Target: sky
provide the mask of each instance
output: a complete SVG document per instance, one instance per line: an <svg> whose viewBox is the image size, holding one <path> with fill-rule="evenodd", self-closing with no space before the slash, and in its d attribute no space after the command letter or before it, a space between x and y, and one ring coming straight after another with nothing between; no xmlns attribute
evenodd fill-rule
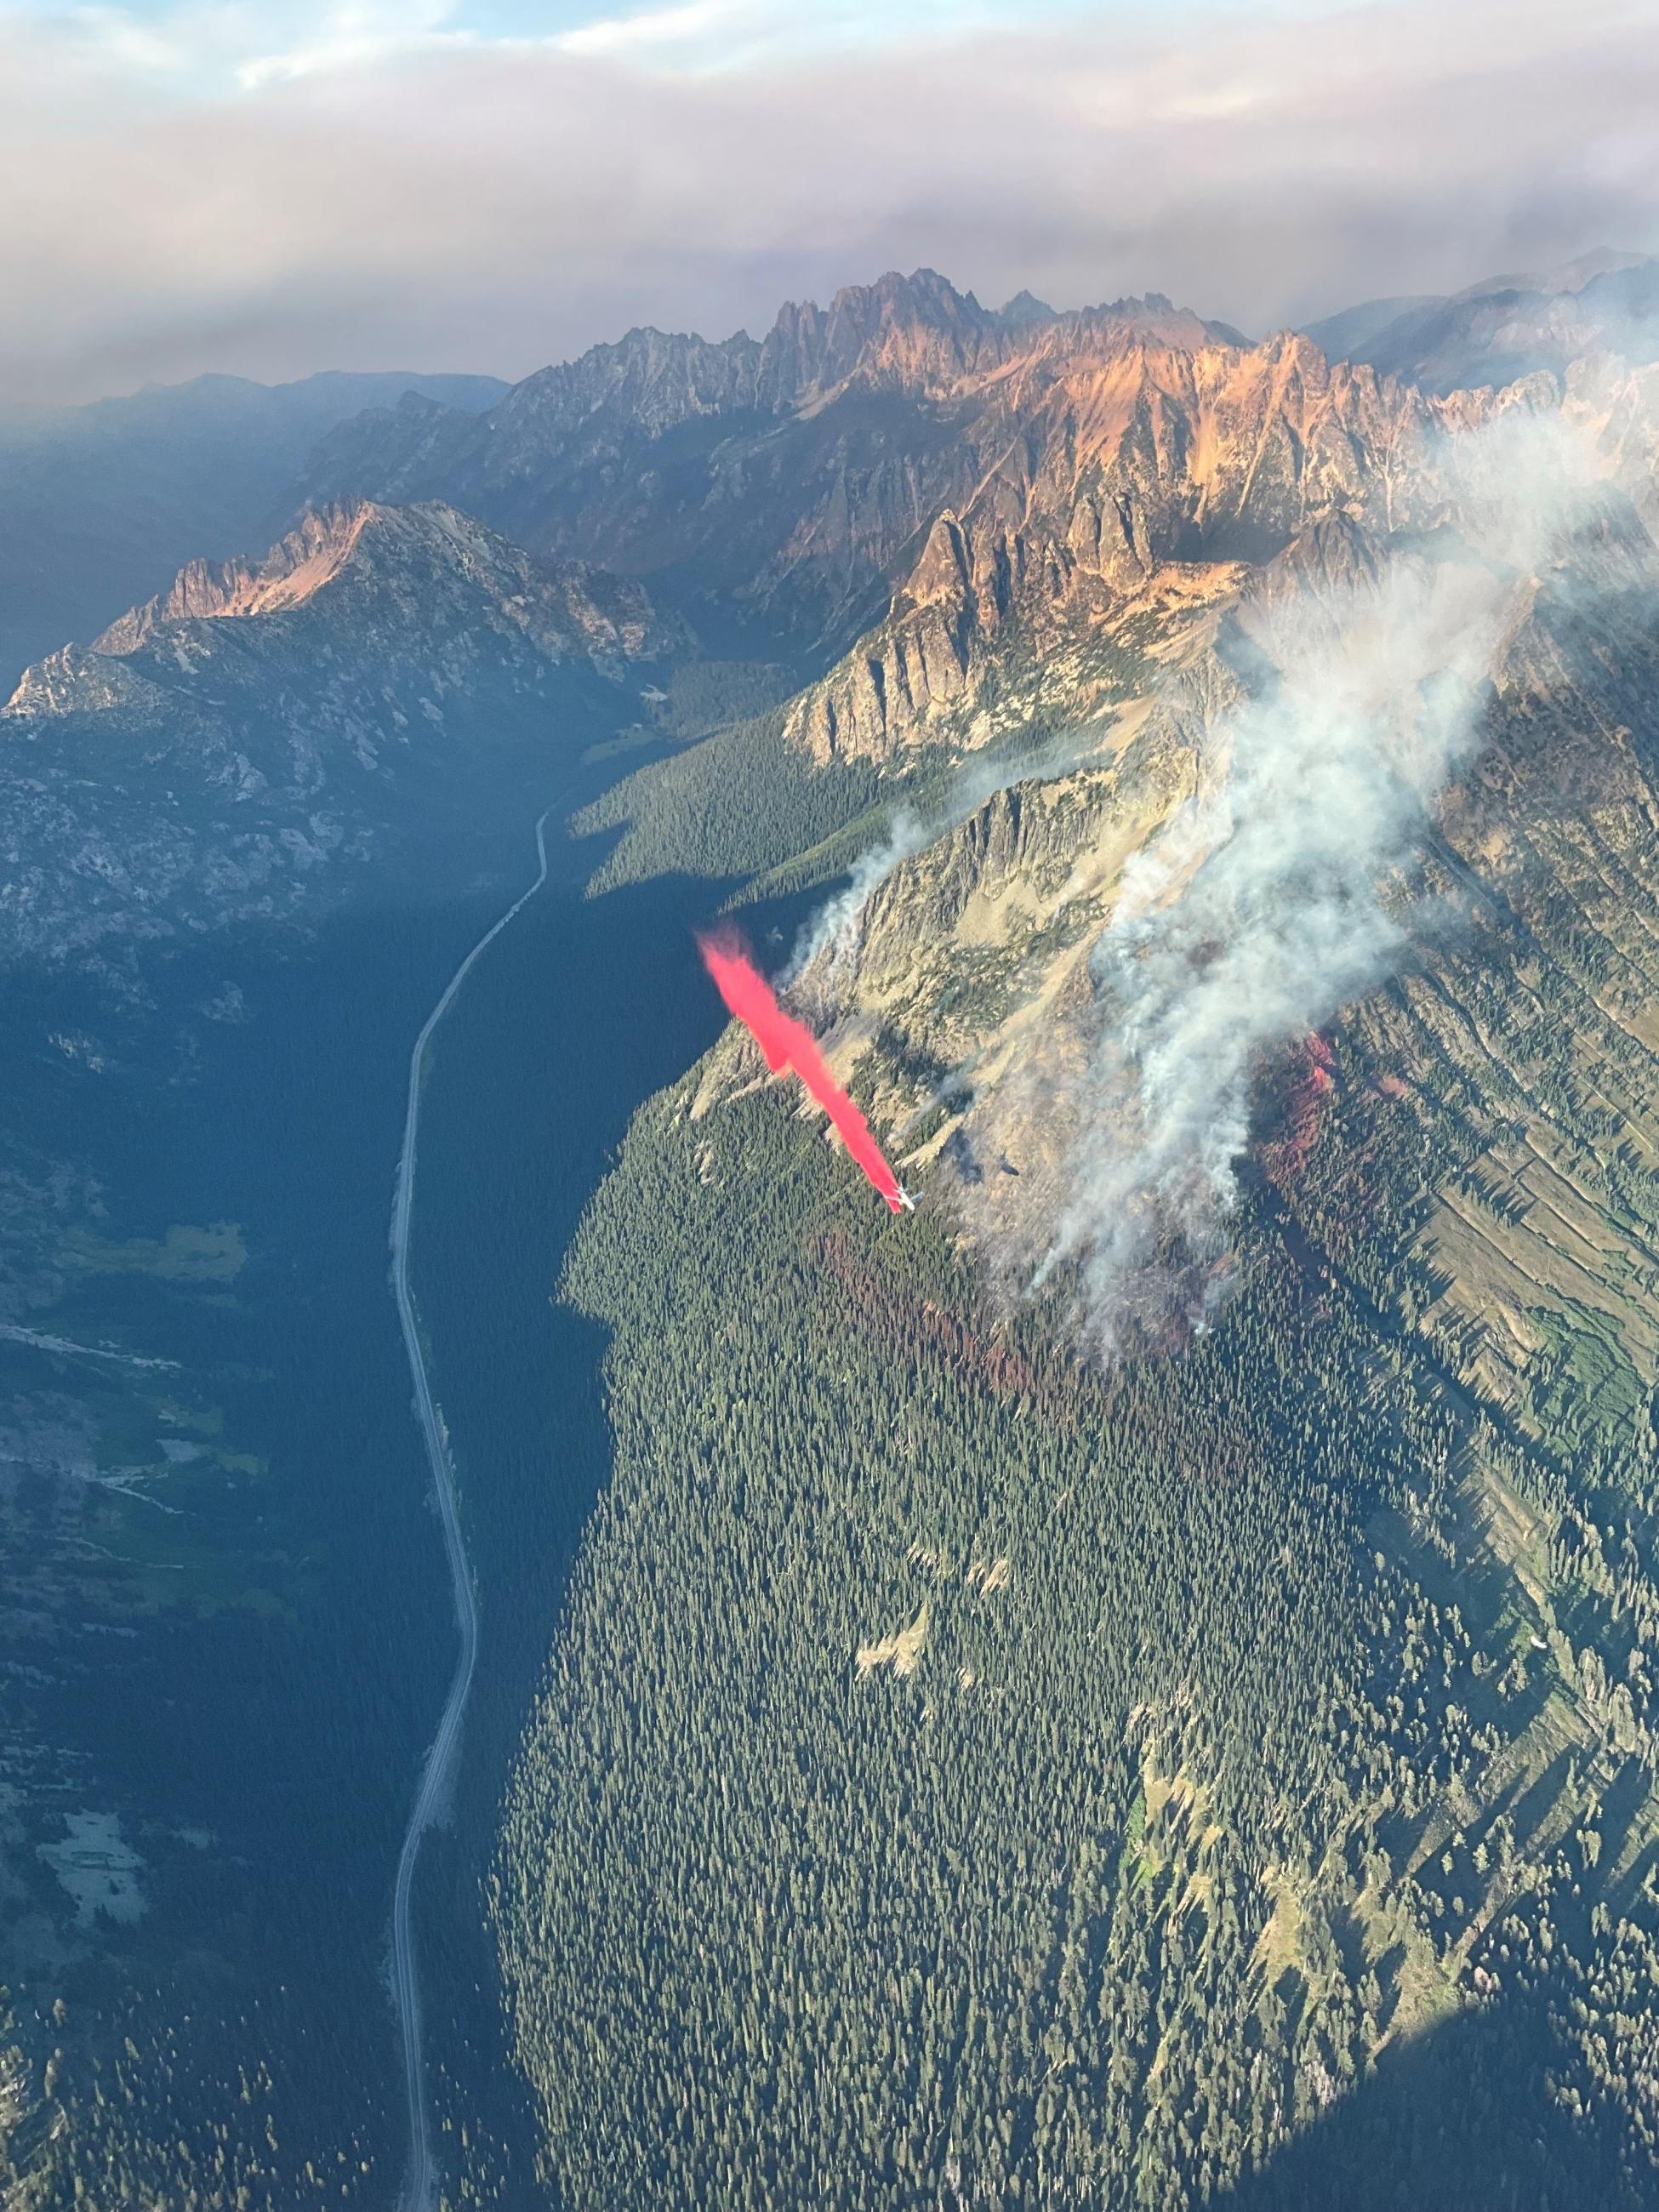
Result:
<svg viewBox="0 0 1659 2212"><path fill-rule="evenodd" d="M1305 319L1367 296L1448 291L1500 270L1541 268L1595 246L1659 251L1659 0L672 0L646 8L574 0L135 0L126 6L0 2L0 402L75 400L217 369L276 380L326 368L478 369L515 377L644 321L717 336L769 324L780 302L925 264L994 305L1024 287L1061 307L1152 289L1253 331Z"/></svg>

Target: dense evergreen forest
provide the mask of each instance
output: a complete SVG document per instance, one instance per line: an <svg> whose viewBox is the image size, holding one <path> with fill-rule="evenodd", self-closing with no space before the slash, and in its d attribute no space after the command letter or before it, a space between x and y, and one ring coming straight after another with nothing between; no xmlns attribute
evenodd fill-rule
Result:
<svg viewBox="0 0 1659 2212"><path fill-rule="evenodd" d="M390 1873L450 1662L453 1627L387 1280L387 1223L410 1042L454 963L535 866L528 816L474 847L471 888L365 904L310 933L252 929L154 963L138 1014L121 1018L98 981L11 981L5 1016L11 1073L2 1172L10 1204L50 1141L94 1178L63 1194L50 1249L71 1255L44 1327L72 1342L131 1347L155 1366L0 1339L9 1448L42 1464L1 1485L8 1625L36 1661L9 1668L5 1796L0 1797L12 2011L0 2019L0 2202L125 2212L389 2203L404 2163L406 2124L385 1972ZM555 829L556 900L501 991L481 993L486 1028L434 1054L432 1185L455 1191L435 1259L466 1252L496 1297L485 1319L492 1335L548 1317L556 1255L634 1103L706 1043L713 1018L659 967L665 930L690 951L682 894L656 884L635 894L630 921L580 896L598 854ZM425 1870L424 1966L434 2077L465 2068L472 2014L495 2014L476 1877L465 1854ZM516 1201L501 1147L479 1139L505 1115L551 1187L556 1209L515 1270L485 1231L488 1200ZM540 1401L482 1361L479 1384L540 1486L550 1447ZM629 1049L642 975L692 1020L637 1063ZM550 1589L537 1583L534 1651L514 1652L497 1701L509 1741L545 1638ZM562 1343L556 1402L594 1395L599 1347L585 1327ZM561 950L575 1002L539 1024L521 1018ZM480 1727L495 1767L465 1808L485 1850L506 1746ZM551 1054L565 1079L561 1147L532 1116ZM543 1055L531 1069L490 1069L477 1047L531 1037ZM609 1453L598 1402L575 1524ZM507 2122L473 2112L465 2141L499 2142ZM517 1497L504 1462L488 1492L506 1520ZM101 1887L78 1917L67 1884L81 1879ZM514 1542L501 1534L483 1565L493 1578ZM602 758L582 772L591 791L613 771ZM516 1602L503 1573L492 1622ZM433 1284L434 1324L453 1319Z"/></svg>
<svg viewBox="0 0 1659 2212"><path fill-rule="evenodd" d="M641 1115L572 1256L570 1295L609 1322L617 1473L596 1513L511 1803L496 1895L518 2048L544 2100L548 2174L564 2203L1201 2203L1250 2183L1250 2201L1524 2204L1651 2202L1652 2035L1641 2026L1659 1970L1646 1780L1625 1723L1547 1644L1523 1595L1475 1576L1461 1526L1471 1484L1534 1498L1548 1477L1408 1343L1261 1210L1246 1249L1247 1287L1212 1335L1176 1359L1085 1370L1042 1323L996 1324L936 1222L881 1219L816 1133L769 1089L696 1120L690 1079ZM1278 2154L1314 2128L1299 2166Z"/></svg>
<svg viewBox="0 0 1659 2212"><path fill-rule="evenodd" d="M1659 2197L1659 1734L1653 1705L1659 1578L1652 1522L1659 1211L1651 1011L1659 986L1650 791L1564 820L1522 797L1504 823L1452 807L1413 893L1451 921L1329 1031L1265 1062L1236 1218L1237 1288L1206 1333L1103 1364L1070 1331L1066 1281L1012 1308L994 1293L940 1173L921 1215L889 1219L787 1090L732 1038L640 1114L569 1254L565 1297L605 1327L616 1465L588 1528L510 1796L491 1888L514 2050L540 2100L542 2183L560 2205L1024 2204L1640 2208ZM926 1158L929 1112L931 1000L883 1024L860 1067L865 1098ZM1015 990L1031 943L963 952L961 970L989 1006Z"/></svg>
<svg viewBox="0 0 1659 2212"><path fill-rule="evenodd" d="M173 962L155 981L154 1027L122 1034L95 994L10 992L11 1115L94 1165L108 1224L128 1239L70 1284L51 1322L66 1338L125 1342L173 1364L149 1372L0 1345L15 1428L34 1409L88 1408L94 1475L74 1484L50 1466L7 1498L7 1601L33 1610L43 1662L12 1678L7 1749L33 1802L9 1808L13 2006L32 2063L19 2075L18 2203L137 2212L386 2202L403 2155L401 2107L384 1982L385 1883L447 1660L449 1615L428 1513L408 1455L408 1379L386 1291L388 1129L397 1129L407 1042L442 976L496 901L483 897L347 920L309 940L253 939ZM54 1861L36 1849L107 1793L125 1809L117 1850L134 1854L137 1911L66 1913ZM205 1027L183 1079L156 1047L220 989L233 963L246 1018ZM124 1048L100 1086L42 1042L47 1020L78 1022ZM170 1224L234 1224L222 1265L204 1231L200 1267L164 1264ZM91 1623L75 1646L57 1623Z"/></svg>
<svg viewBox="0 0 1659 2212"><path fill-rule="evenodd" d="M752 869L789 901L749 911L756 939L781 957L823 877L875 834L883 797L944 808L951 765L848 783L772 756L766 805L684 817L726 827L680 876L652 872L641 823L674 855L670 801L722 739L625 785L587 823L633 823L611 854L561 846L556 885L492 951L434 1051L415 1267L484 1607L484 1672L453 1821L422 1871L422 1960L450 2202L479 2206L1023 2204L1511 2207L1653 2202L1659 1932L1651 1298L1659 1273L1650 1046L1655 872L1634 814L1574 832L1540 818L1501 893L1445 842L1425 862L1432 896L1465 909L1443 945L1311 1043L1264 1067L1237 1234L1239 1291L1209 1332L1164 1355L1099 1364L1068 1336L1064 1282L1011 1314L994 1297L939 1176L920 1215L887 1218L797 1102L732 1038L680 1076L719 1022L688 937ZM255 1256L234 1287L154 1285L146 1339L216 1381L227 1437L252 1446L336 1500L332 1556L270 1528L269 1606L185 1604L106 1718L136 1792L178 1793L135 1711L189 1700L174 1755L216 1779L216 1848L129 1936L119 2017L106 1973L70 1978L45 2107L25 2076L1 2139L18 2203L204 2206L384 2202L401 2152L383 2010L378 1879L443 1670L446 1615L437 1591L416 1680L385 1613L434 1562L401 1457L404 1386L384 1295L384 1129L397 1120L397 1041L495 894L411 934L389 915L254 981L271 1021L231 1032L149 1199L157 1239L187 1190L222 1188ZM283 1793L316 1732L296 1701L295 1616L341 1698L323 1785L351 1817L319 1832ZM935 1081L924 1039L888 1028L860 1068L866 1103ZM962 966L972 1006L1003 1003L1015 969L984 946ZM335 1010L279 1080L276 1055L312 1004ZM219 1110L252 1084L289 1134ZM181 1954L183 1911L235 1939ZM247 1730L289 1759L251 1775ZM363 1006L381 1074L362 1089ZM300 1255L339 1255L321 1287Z"/></svg>

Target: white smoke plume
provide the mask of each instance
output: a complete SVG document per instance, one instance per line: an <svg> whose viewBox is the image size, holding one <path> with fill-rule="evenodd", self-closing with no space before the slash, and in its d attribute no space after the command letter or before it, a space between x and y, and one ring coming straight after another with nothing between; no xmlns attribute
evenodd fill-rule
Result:
<svg viewBox="0 0 1659 2212"><path fill-rule="evenodd" d="M838 979L847 969L854 944L858 922L870 898L901 863L920 851L938 834L909 806L902 806L890 818L883 841L863 854L853 866L847 885L817 910L803 929L785 980L793 981L822 956L826 956L823 975L824 987L833 996Z"/></svg>
<svg viewBox="0 0 1659 2212"><path fill-rule="evenodd" d="M926 812L904 804L890 817L883 838L854 862L846 885L814 914L802 931L784 980L792 983L820 962L817 981L831 1000L849 971L857 946L859 925L870 899L900 865L964 823L994 796L1020 783L1048 780L1067 774L1099 740L1100 728L1084 726L1018 751L974 761L952 780L945 802Z"/></svg>
<svg viewBox="0 0 1659 2212"><path fill-rule="evenodd" d="M1113 918L1091 951L1093 1044L1063 1198L1037 1283L1074 1267L1086 1327L1108 1346L1176 1314L1199 1328L1227 1279L1226 1229L1262 1048L1305 1037L1395 967L1411 918L1406 879L1439 791L1477 748L1492 668L1506 629L1528 605L1537 573L1557 562L1592 467L1556 419L1511 418L1448 442L1449 526L1386 559L1371 580L1334 605L1304 593L1260 605L1246 622L1272 667L1266 689L1211 733L1199 792L1125 872Z"/></svg>

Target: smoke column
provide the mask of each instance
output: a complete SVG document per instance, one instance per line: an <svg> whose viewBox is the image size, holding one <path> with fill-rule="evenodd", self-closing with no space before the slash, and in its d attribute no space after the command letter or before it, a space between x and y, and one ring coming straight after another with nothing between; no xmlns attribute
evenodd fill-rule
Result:
<svg viewBox="0 0 1659 2212"><path fill-rule="evenodd" d="M1505 642L1544 586L1583 602L1603 590L1593 560L1607 510L1594 482L1595 457L1558 422L1518 412L1448 441L1438 464L1455 530L1383 546L1361 580L1335 593L1309 586L1245 605L1237 624L1263 658L1255 691L1208 733L1200 790L1124 868L1115 914L1091 951L1091 1052L1059 1219L1036 1279L1074 1261L1083 1316L1108 1349L1175 1313L1201 1323L1230 1266L1224 1222L1237 1204L1260 1052L1312 1032L1396 969L1414 927L1431 924L1410 880L1441 789L1478 748Z"/></svg>
<svg viewBox="0 0 1659 2212"><path fill-rule="evenodd" d="M817 983L831 996L853 967L859 922L872 896L900 865L968 821L990 798L1018 784L1051 781L1070 773L1090 751L1098 749L1109 718L1103 717L1030 748L968 765L953 778L946 803L924 816L905 805L892 815L884 841L861 855L852 868L848 884L822 908L804 930L784 976L792 984L826 952L829 957Z"/></svg>
<svg viewBox="0 0 1659 2212"><path fill-rule="evenodd" d="M792 1068L825 1113L870 1182L895 1213L904 1209L905 1200L896 1178L861 1112L834 1079L811 1030L799 1019L784 1012L765 978L755 969L738 936L730 932L700 933L697 940L703 961L730 1013L750 1030L774 1075Z"/></svg>

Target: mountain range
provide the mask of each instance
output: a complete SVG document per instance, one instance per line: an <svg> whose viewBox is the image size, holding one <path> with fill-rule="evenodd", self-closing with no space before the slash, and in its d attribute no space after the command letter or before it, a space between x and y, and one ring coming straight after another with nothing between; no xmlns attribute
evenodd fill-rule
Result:
<svg viewBox="0 0 1659 2212"><path fill-rule="evenodd" d="M926 269L783 309L762 338L638 331L521 380L326 378L270 392L217 381L0 432L0 462L33 501L17 682L0 717L0 929L15 1085L0 1158L0 1355L14 1360L0 1650L21 1696L0 1838L22 2001L1 2129L16 2202L227 2203L387 2202L403 2144L374 1918L442 1672L434 1562L384 1275L385 1204L410 1041L468 950L525 887L530 825L582 804L546 891L468 982L468 1039L412 1072L439 1122L416 1221L416 1273L486 1624L488 1695L426 1914L431 2091L453 2202L883 2205L1650 2203L1659 1935L1659 1564L1651 1516L1659 1360L1659 356L1653 259L1612 253L1254 338L1155 295L1060 312L1024 294L994 311ZM720 908L744 919L921 1204L890 1222L738 1031L647 1049L698 990L684 921ZM218 1749L212 1821L176 1760L123 1749L163 1704ZM246 1710L278 1739L263 1825L238 1828ZM338 1838L281 1825L325 1770ZM534 1555L549 1490L570 1501L569 1558ZM581 1024L543 1040L573 966L592 966Z"/></svg>

